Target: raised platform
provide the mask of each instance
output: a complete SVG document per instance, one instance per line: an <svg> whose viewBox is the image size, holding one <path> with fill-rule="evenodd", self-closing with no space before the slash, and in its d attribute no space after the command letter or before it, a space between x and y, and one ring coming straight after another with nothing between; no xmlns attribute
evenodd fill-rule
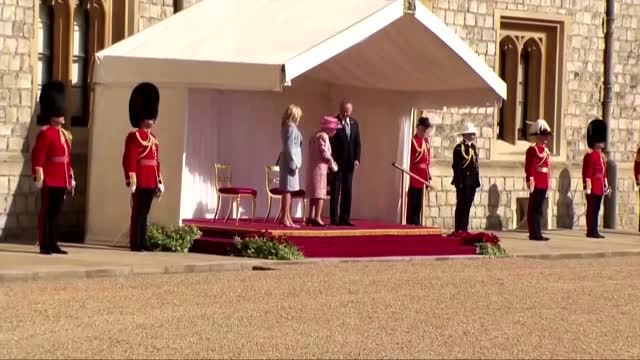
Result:
<svg viewBox="0 0 640 360"><path fill-rule="evenodd" d="M441 229L434 228L392 224L363 220L353 220L355 227L326 227L322 228L306 226L302 226L298 229L291 229L275 224L271 220L265 223L263 219L252 221L244 219L237 224L231 220L225 224L222 220L200 219L184 219L182 223L197 226L203 234L201 238L195 241L191 251L194 252L221 255L227 254L235 236L241 237L266 231L274 235L283 235L300 249L306 258L326 257L354 257L399 256L475 255L475 247L461 245L459 239L444 236Z"/></svg>

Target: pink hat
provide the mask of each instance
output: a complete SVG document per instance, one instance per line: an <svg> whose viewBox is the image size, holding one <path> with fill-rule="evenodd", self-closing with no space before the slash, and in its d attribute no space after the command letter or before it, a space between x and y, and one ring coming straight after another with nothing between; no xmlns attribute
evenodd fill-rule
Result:
<svg viewBox="0 0 640 360"><path fill-rule="evenodd" d="M342 126L336 118L331 116L324 116L322 120L321 121L321 125L323 129L337 129L342 127Z"/></svg>

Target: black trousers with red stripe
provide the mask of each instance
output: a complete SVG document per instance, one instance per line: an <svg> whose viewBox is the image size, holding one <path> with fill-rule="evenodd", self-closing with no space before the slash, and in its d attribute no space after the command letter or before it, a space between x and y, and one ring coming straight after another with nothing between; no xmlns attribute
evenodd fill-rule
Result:
<svg viewBox="0 0 640 360"><path fill-rule="evenodd" d="M156 194L156 188L137 188L135 192L132 196L132 205L130 229L130 249L136 251L148 246L146 239L147 227L147 220L150 210L152 202Z"/></svg>
<svg viewBox="0 0 640 360"><path fill-rule="evenodd" d="M598 229L599 217L603 196L604 195L588 194L586 197L587 203L586 218L587 236L592 235L598 235L599 233Z"/></svg>
<svg viewBox="0 0 640 360"><path fill-rule="evenodd" d="M57 237L59 216L62 210L63 205L67 189L64 187L52 187L44 186L41 190L41 206L38 219L38 243L41 249L50 251L57 248Z"/></svg>
<svg viewBox="0 0 640 360"><path fill-rule="evenodd" d="M538 239L542 238L542 223L543 209L544 201L546 197L547 189L535 187L533 191L529 196L527 218L528 225L529 237L533 239Z"/></svg>
<svg viewBox="0 0 640 360"><path fill-rule="evenodd" d="M417 187L409 186L408 192L407 217L407 224L416 225L421 225L421 221L423 205L424 191L424 187Z"/></svg>

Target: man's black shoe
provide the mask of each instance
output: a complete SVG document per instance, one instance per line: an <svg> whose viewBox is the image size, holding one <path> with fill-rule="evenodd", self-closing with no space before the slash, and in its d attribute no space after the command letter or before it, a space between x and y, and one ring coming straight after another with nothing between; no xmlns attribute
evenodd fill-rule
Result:
<svg viewBox="0 0 640 360"><path fill-rule="evenodd" d="M55 246L55 247L51 249L51 253L55 254L59 254L64 255L68 254L68 252L62 249L58 246Z"/></svg>
<svg viewBox="0 0 640 360"><path fill-rule="evenodd" d="M529 237L529 240L536 241L548 241L549 239L548 237L544 237L540 236L542 237Z"/></svg>

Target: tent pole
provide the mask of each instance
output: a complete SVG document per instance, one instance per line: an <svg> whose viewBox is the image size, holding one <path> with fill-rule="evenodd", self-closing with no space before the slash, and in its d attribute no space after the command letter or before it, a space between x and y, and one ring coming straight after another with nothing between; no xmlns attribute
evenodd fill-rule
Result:
<svg viewBox="0 0 640 360"><path fill-rule="evenodd" d="M605 197L604 206L604 228L611 229L616 229L617 182L617 167L615 162L611 155L610 147L612 144L610 123L611 125L613 98L613 72L614 38L615 6L615 0L606 0L605 44L604 57L604 90L602 106L602 115L607 127L606 147L608 178L612 191L609 197Z"/></svg>

